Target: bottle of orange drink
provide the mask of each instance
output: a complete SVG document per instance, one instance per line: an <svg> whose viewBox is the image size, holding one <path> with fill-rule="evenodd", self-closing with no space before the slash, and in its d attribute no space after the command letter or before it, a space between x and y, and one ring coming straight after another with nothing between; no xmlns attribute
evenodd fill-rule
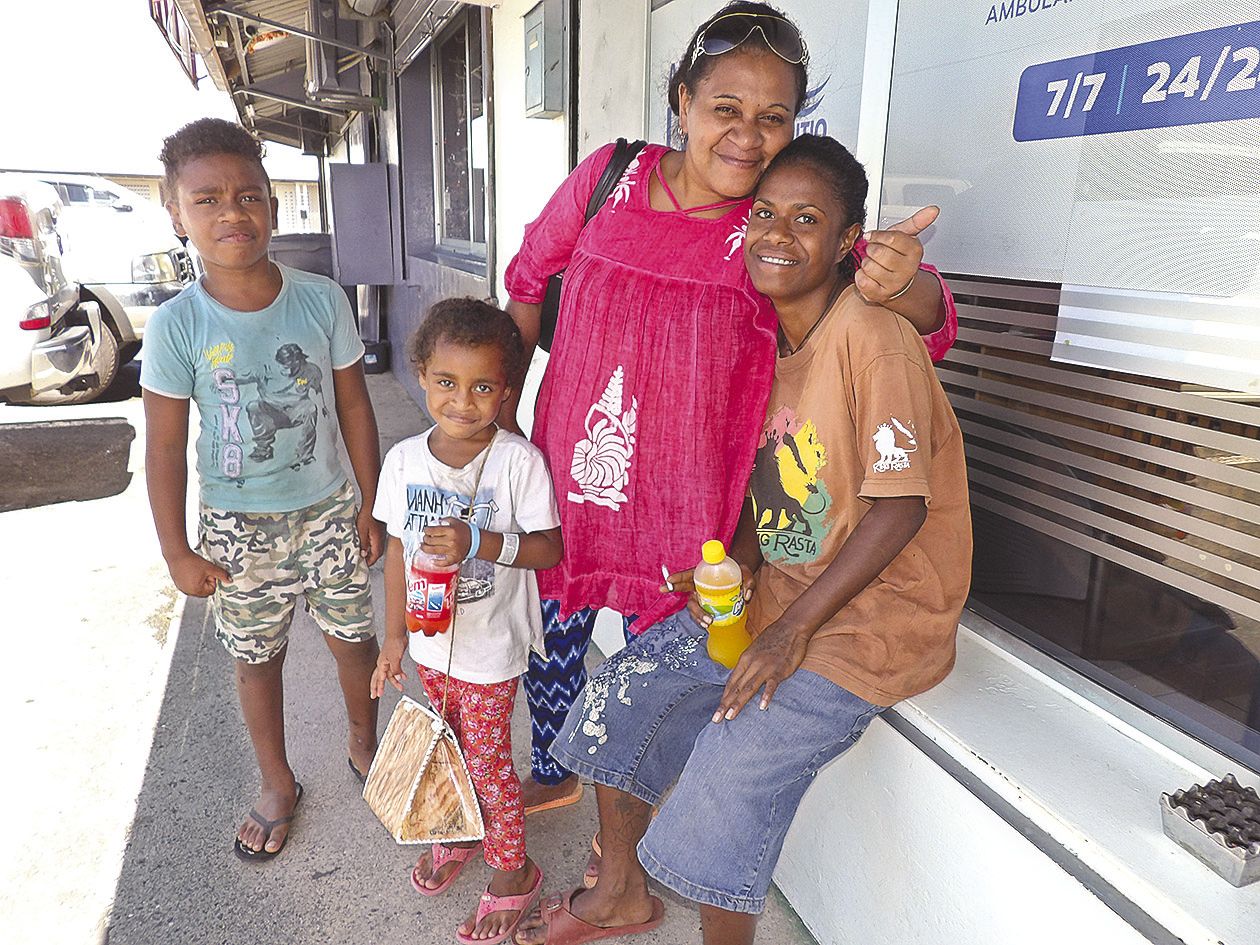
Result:
<svg viewBox="0 0 1260 945"><path fill-rule="evenodd" d="M712 660L728 668L734 668L741 654L752 642L746 627L746 615L741 569L738 563L728 556L722 541L710 539L702 547L703 560L694 570L693 582L703 610L712 617L708 632L707 652Z"/></svg>

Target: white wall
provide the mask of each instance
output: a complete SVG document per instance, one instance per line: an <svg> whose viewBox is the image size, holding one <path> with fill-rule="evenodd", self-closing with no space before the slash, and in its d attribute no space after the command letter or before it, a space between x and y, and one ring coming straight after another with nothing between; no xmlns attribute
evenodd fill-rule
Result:
<svg viewBox="0 0 1260 945"><path fill-rule="evenodd" d="M803 800L775 874L776 883L822 945L860 942L866 945L1144 945L1145 939L882 720L876 720L853 749L822 772Z"/></svg>
<svg viewBox="0 0 1260 945"><path fill-rule="evenodd" d="M584 157L608 142L624 137L630 140L647 137L647 101L653 90L647 88L648 20L649 0L581 0L579 75L579 156Z"/></svg>
<svg viewBox="0 0 1260 945"><path fill-rule="evenodd" d="M538 0L505 0L493 10L492 27L495 143L496 253L495 291L501 301L507 301L502 286L506 267L519 248L525 225L534 219L568 172L568 147L567 118L529 118L525 117L523 16Z"/></svg>

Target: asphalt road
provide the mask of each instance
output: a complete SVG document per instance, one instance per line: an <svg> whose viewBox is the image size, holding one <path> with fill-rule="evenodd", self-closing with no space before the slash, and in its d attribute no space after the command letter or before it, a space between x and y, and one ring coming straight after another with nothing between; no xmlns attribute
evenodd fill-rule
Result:
<svg viewBox="0 0 1260 945"><path fill-rule="evenodd" d="M11 731L0 838L0 941L7 945L208 945L325 943L421 945L450 942L488 877L475 865L448 895L426 900L410 890L408 872L421 848L396 846L361 800L358 783L346 767L344 715L331 659L309 617L298 615L286 667L286 715L291 759L306 791L285 853L270 864L242 864L230 851L237 822L253 803L257 774L235 697L229 657L215 640L203 601L181 598L170 585L151 524L145 491L143 418L133 372L128 372L104 402L71 408L0 407L0 494L8 504L0 515L0 591L8 653L0 663L0 710ZM580 879L595 821L593 791L579 805L529 820L529 850L546 873L546 892L562 891ZM399 385L388 376L368 378L385 446L420 430L425 420ZM643 944L698 942L698 913L687 903L667 895L667 921L657 932L637 938ZM759 941L779 945L813 942L777 894L763 922ZM522 697L512 727L519 770L527 769L528 726ZM394 700L387 696L380 723L383 729ZM382 574L372 575L379 608Z"/></svg>

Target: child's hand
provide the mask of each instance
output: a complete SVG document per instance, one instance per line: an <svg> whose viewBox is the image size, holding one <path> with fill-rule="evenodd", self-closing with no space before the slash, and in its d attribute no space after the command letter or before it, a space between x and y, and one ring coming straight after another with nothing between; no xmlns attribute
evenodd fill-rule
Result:
<svg viewBox="0 0 1260 945"><path fill-rule="evenodd" d="M457 564L465 559L471 546L471 531L467 523L455 518L444 518L441 525L426 527L423 532L422 551L438 557L441 563L448 565Z"/></svg>
<svg viewBox="0 0 1260 945"><path fill-rule="evenodd" d="M406 676L402 668L402 659L405 648L405 642L396 644L386 640L381 650L370 684L370 696L375 699L383 695L384 684L387 680L400 692L404 692L404 684Z"/></svg>
<svg viewBox="0 0 1260 945"><path fill-rule="evenodd" d="M190 550L186 554L168 563L168 571L177 588L183 593L189 596L205 598L212 594L218 584L229 583L233 579L227 571Z"/></svg>
<svg viewBox="0 0 1260 945"><path fill-rule="evenodd" d="M386 535L384 525L372 517L371 511L365 507L359 510L356 520L356 526L360 548L365 560L365 564L370 567L379 559L384 552L386 544Z"/></svg>

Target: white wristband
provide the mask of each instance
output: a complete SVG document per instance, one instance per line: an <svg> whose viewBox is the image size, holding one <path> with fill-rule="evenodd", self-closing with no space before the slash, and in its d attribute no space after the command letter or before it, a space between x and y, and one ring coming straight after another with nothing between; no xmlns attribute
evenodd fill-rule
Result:
<svg viewBox="0 0 1260 945"><path fill-rule="evenodd" d="M502 533L502 548L496 560L498 564L505 566L511 566L514 562L518 554L520 541L520 535L516 533Z"/></svg>

